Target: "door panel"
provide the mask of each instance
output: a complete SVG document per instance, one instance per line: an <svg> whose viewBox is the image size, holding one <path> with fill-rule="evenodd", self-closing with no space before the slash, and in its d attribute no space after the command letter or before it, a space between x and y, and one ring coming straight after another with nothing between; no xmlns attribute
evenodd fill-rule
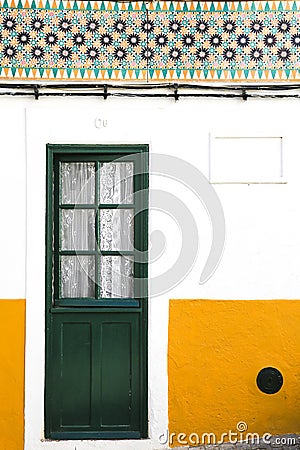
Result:
<svg viewBox="0 0 300 450"><path fill-rule="evenodd" d="M121 313L111 313L53 314L52 333L52 385L49 390L53 421L52 426L54 433L70 432L74 429L85 431L134 431L138 434L139 420L139 391L141 371L139 354L138 349L140 340L139 331L139 313Z"/></svg>
<svg viewBox="0 0 300 450"><path fill-rule="evenodd" d="M57 347L57 355L59 355L59 377L56 384L61 387L60 392L60 408L61 414L60 427L76 426L83 427L90 426L91 422L91 370L92 366L91 349L91 343L92 331L90 323L69 323L63 322L57 325L61 328L57 332L58 339L56 343Z"/></svg>
<svg viewBox="0 0 300 450"><path fill-rule="evenodd" d="M101 415L101 426L108 427L114 426L122 428L126 428L130 427L132 380L132 332L130 323L111 323L107 322L101 324L101 353L100 357L102 362L101 367L101 404L102 408ZM119 368L122 367L122 374Z"/></svg>

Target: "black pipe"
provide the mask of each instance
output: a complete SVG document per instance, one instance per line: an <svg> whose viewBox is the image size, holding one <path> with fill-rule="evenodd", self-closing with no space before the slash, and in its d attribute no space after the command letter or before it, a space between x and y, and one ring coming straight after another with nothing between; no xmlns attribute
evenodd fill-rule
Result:
<svg viewBox="0 0 300 450"><path fill-rule="evenodd" d="M238 94L230 93L219 94L209 93L180 93L180 96L173 93L167 94L160 93L155 94L147 93L142 94L134 93L106 93L108 94L100 93L72 92L65 93L51 92L39 92L38 98L43 97L102 97L105 99L108 97L133 98L174 98L176 101L180 98L228 98L233 99L233 98L245 100L245 95L242 93ZM291 98L296 99L300 99L300 94L266 94L262 95L258 94L247 94L247 99L251 98L270 99L286 99ZM12 97L20 96L27 97L31 95L36 95L33 93L20 91L18 92L0 92L0 96L14 96Z"/></svg>
<svg viewBox="0 0 300 450"><path fill-rule="evenodd" d="M260 90L264 91L269 90L289 90L300 89L300 84L271 84L261 85L255 84L227 85L227 86L215 84L209 85L210 84L184 83L159 83L159 84L148 82L149 83L127 84L128 83L120 84L111 84L103 83L105 84L91 83L75 83L72 82L68 83L47 83L43 84L31 83L0 83L0 89L30 89L34 88L41 89L101 89L109 89L140 90L145 89L149 90L154 89L166 89L168 88L173 90L179 87L183 89L221 90L239 91L243 89L248 90Z"/></svg>
<svg viewBox="0 0 300 450"><path fill-rule="evenodd" d="M198 84L177 83L141 84L115 84L61 83L46 84L16 83L0 83L0 95L15 96L28 96L33 95L36 100L44 96L64 96L91 97L93 96L102 97L106 100L109 97L122 97L161 98L174 98L176 102L180 97L185 98L241 98L245 101L249 98L300 98L300 94L293 94L287 93L287 91L300 90L300 85L296 84L255 85L232 85L226 86ZM154 89L158 91L165 90L173 90L169 93L163 92L150 92ZM193 92L183 92L188 89ZM147 92L139 92L142 90Z"/></svg>

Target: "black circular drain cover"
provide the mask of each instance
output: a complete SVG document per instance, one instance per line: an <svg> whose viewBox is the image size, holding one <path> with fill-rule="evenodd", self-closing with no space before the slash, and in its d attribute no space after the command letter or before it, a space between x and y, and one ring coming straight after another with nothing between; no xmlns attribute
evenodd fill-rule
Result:
<svg viewBox="0 0 300 450"><path fill-rule="evenodd" d="M265 368L264 368L258 373L256 381L258 388L263 392L267 394L273 394L278 392L281 388L283 384L283 378L281 373L278 369L271 367L267 367Z"/></svg>

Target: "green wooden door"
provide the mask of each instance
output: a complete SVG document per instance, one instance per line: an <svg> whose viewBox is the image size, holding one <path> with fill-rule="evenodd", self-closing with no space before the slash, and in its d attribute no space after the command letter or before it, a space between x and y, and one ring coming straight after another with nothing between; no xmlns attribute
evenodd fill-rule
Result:
<svg viewBox="0 0 300 450"><path fill-rule="evenodd" d="M103 439L142 438L147 437L147 217L148 187L148 146L69 146L47 145L47 191L46 326L45 431L45 437L53 439Z"/></svg>

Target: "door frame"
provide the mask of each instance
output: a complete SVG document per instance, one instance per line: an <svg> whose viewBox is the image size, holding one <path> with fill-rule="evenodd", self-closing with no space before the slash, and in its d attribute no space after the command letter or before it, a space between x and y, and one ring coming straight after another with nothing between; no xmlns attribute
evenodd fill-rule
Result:
<svg viewBox="0 0 300 450"><path fill-rule="evenodd" d="M142 154L141 165L138 185L146 186L147 194L145 201L143 226L141 232L145 237L146 253L148 249L148 206L149 184L149 144L125 144L121 145L115 144L108 145L98 144L47 144L46 171L46 223L45 246L46 254L45 277L45 298L46 302L45 327L45 373L44 396L44 420L46 438L55 439L63 439L65 438L51 436L50 415L48 411L49 399L51 397L49 377L49 369L51 362L51 316L54 310L62 312L71 312L79 307L72 307L54 306L52 299L52 263L53 215L53 175L55 155L102 154L108 155L117 153L126 156L130 154ZM141 300L138 310L141 316L140 368L141 372L140 407L140 421L141 427L139 436L130 432L119 435L113 432L109 435L104 435L100 432L98 436L90 434L88 436L79 434L75 437L70 437L66 439L131 439L148 438L148 262L147 260L140 272L140 277L147 281L143 283L143 291L146 295ZM102 306L89 307L81 306L79 310L83 313L99 312L110 313L112 307ZM123 306L119 312L132 312L138 309ZM116 306L112 308L117 312L119 308Z"/></svg>

